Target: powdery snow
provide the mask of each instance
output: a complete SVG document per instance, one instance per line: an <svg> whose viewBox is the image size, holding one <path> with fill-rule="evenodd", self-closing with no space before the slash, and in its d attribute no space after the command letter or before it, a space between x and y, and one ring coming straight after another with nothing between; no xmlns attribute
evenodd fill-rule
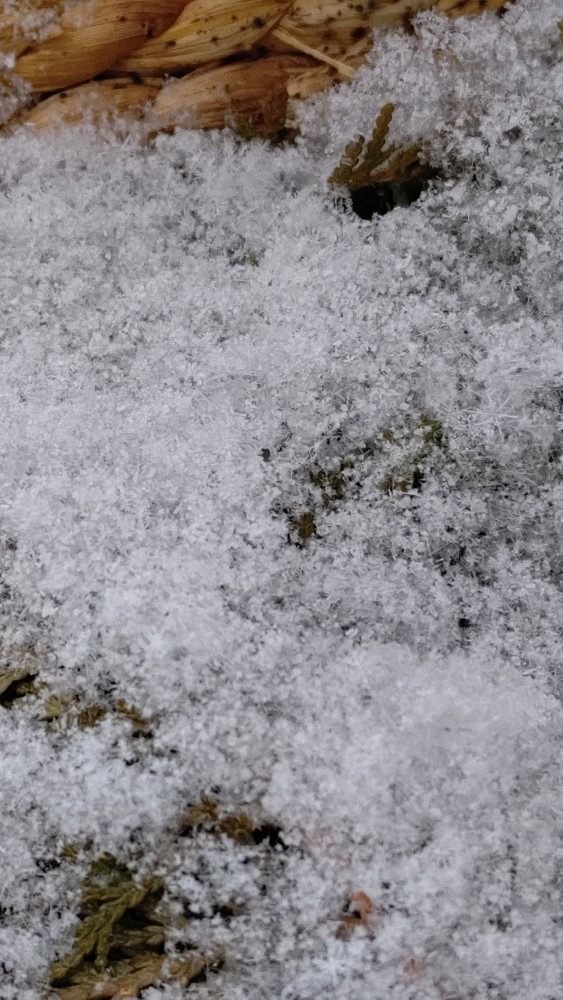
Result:
<svg viewBox="0 0 563 1000"><path fill-rule="evenodd" d="M562 993L561 645L563 616L563 241L563 79L559 0L522 1L503 16L451 23L427 14L419 19L415 36L383 36L357 80L303 106L298 145L279 149L217 133L161 136L150 146L75 133L38 139L22 131L1 139L0 552L3 649L34 645L40 666L41 698L67 692L104 706L122 698L150 719L153 739L136 739L128 720L111 712L92 729L45 722L34 697L0 710L2 803L0 939L0 1000L36 1000L45 995L48 965L70 949L86 861L60 862L64 844L117 854L137 873L161 872L170 908L199 910L204 918L187 925L184 940L225 949L225 970L190 989L201 998L312 1000L556 1000ZM424 141L446 176L411 206L362 223L339 203L325 181L355 130L369 131L383 102L395 102L394 140ZM178 839L171 832L187 804L213 792L227 806L258 810L281 828L286 849L244 848L223 838ZM380 908L376 929L336 936L342 901L350 891L365 891ZM180 998L180 986L146 989L145 1000ZM212 915L218 905L236 902L237 915L227 921Z"/></svg>

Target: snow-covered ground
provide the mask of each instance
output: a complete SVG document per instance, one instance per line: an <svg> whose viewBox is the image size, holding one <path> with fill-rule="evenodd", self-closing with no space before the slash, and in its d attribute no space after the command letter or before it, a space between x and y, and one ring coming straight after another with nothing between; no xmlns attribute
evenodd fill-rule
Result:
<svg viewBox="0 0 563 1000"><path fill-rule="evenodd" d="M301 109L301 138L294 147L276 148L224 134L177 133L148 146L75 134L37 139L23 132L0 139L0 553L2 650L12 665L25 645L35 647L38 692L1 709L0 1000L37 1000L45 994L49 964L71 949L83 877L92 858L111 851L139 877L162 874L169 911L203 915L175 928L176 940L224 950L224 969L189 991L202 998L312 1000L559 1000L563 993L563 712L563 74L560 0L521 0L503 16L451 23L425 14L413 34L378 39L371 63L355 80ZM342 208L325 181L356 131L370 131L383 102L396 104L392 136L401 143L425 139L444 177L414 204L365 223ZM246 847L224 836L177 837L179 816L204 795L212 795L228 810L249 809L281 829L281 844ZM342 902L353 890L370 895L378 918L346 937L336 933ZM72 710L45 721L53 698L109 709L93 727L73 724ZM119 699L149 719L152 738L139 738ZM145 1000L174 1000L184 993L175 983L145 990Z"/></svg>

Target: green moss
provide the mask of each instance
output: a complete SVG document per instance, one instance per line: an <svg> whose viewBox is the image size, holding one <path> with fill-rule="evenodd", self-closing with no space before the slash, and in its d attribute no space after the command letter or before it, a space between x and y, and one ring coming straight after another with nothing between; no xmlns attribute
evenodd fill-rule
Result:
<svg viewBox="0 0 563 1000"><path fill-rule="evenodd" d="M412 491L420 491L428 477L437 454L445 451L447 443L443 426L440 420L428 414L422 414L413 427L405 429L402 435L396 435L391 439L393 444L400 446L403 453L401 461L390 469L381 482L381 492L388 494L396 492L404 493Z"/></svg>
<svg viewBox="0 0 563 1000"><path fill-rule="evenodd" d="M194 951L188 958L167 961L165 953L165 942L168 923L160 905L165 884L160 876L151 876L139 884L133 878L128 868L110 854L104 854L91 864L84 881L77 928L72 949L68 955L53 964L50 971L50 986L61 1000L92 1000L97 997L136 996L144 989L162 979L173 977L186 986L205 971L219 957L210 958Z"/></svg>
<svg viewBox="0 0 563 1000"><path fill-rule="evenodd" d="M355 467L354 460L347 458L339 462L336 467L328 469L318 466L310 471L309 476L311 482L321 493L323 507L327 509L335 509L336 505L346 497L353 479L352 474Z"/></svg>
<svg viewBox="0 0 563 1000"><path fill-rule="evenodd" d="M162 879L156 877L150 878L140 885L136 884L126 866L119 864L112 855L105 854L91 865L84 882L79 916L81 921L76 932L72 951L63 959L55 963L51 969L51 985L74 985L75 976L79 978L89 971L103 971L110 965L116 951L119 956L151 952L164 953L164 925L157 912L163 889Z"/></svg>
<svg viewBox="0 0 563 1000"><path fill-rule="evenodd" d="M364 485L378 475L377 469L383 470L378 489L385 495L422 490L432 472L448 460L447 438L442 422L430 413L423 413L417 418L396 427L384 426L374 435L354 447L343 457L328 463L318 462L306 472L310 492L301 511L285 508L290 528L288 540L300 548L306 548L311 539L317 536L318 521L321 516L336 511L359 495Z"/></svg>
<svg viewBox="0 0 563 1000"><path fill-rule="evenodd" d="M444 432L442 423L437 419L425 414L420 419L419 425L423 432L423 439L425 443L441 448L444 446Z"/></svg>
<svg viewBox="0 0 563 1000"><path fill-rule="evenodd" d="M258 256L254 251L247 243L243 237L237 237L230 245L227 249L227 254L230 262L233 266L237 265L253 267L258 267L260 263Z"/></svg>

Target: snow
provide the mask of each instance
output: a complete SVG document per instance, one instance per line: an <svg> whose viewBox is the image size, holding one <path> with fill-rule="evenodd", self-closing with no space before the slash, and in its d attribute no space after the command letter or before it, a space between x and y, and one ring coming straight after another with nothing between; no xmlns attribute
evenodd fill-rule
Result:
<svg viewBox="0 0 563 1000"><path fill-rule="evenodd" d="M109 705L121 697L151 720L153 739L134 739L130 723L111 712L92 729L44 722L32 697L0 712L2 813L1 1000L40 1000L51 960L70 949L84 867L41 864L75 842L164 874L171 906L188 899L210 916L189 926L189 939L223 946L225 970L191 989L202 998L544 1000L561 996L563 854L561 837L563 552L562 117L561 3L519 0L504 16L447 22L426 13L413 36L383 35L356 81L314 99L300 110L302 137L293 148L241 142L228 133L160 135L151 146L83 133L36 137L23 130L2 138L0 533L3 649L35 645L44 690ZM395 102L394 140L426 141L446 176L411 206L364 223L340 206L325 181L355 130L369 130L385 101ZM288 851L248 853L224 839L178 840L170 832L186 805L217 789L222 803L261 810L281 827ZM343 899L360 889L383 909L379 928L341 940L335 933ZM242 914L227 923L212 915L213 903L236 900ZM422 488L384 489L389 478L406 479L422 463ZM313 513L316 532L301 545L295 524L305 512ZM326 470L345 478L344 497L327 495ZM147 989L146 1000L182 996L180 986Z"/></svg>

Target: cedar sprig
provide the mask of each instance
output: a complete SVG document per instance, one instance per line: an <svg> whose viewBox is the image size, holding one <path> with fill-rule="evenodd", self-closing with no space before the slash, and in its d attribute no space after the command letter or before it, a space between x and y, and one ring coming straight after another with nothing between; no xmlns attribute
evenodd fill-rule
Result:
<svg viewBox="0 0 563 1000"><path fill-rule="evenodd" d="M386 103L378 114L372 134L368 140L362 135L348 144L338 165L329 177L329 183L335 186L346 187L350 191L378 183L403 183L413 178L422 168L419 158L420 146L414 145L403 149L393 144L386 146L390 126L394 110L393 103Z"/></svg>

